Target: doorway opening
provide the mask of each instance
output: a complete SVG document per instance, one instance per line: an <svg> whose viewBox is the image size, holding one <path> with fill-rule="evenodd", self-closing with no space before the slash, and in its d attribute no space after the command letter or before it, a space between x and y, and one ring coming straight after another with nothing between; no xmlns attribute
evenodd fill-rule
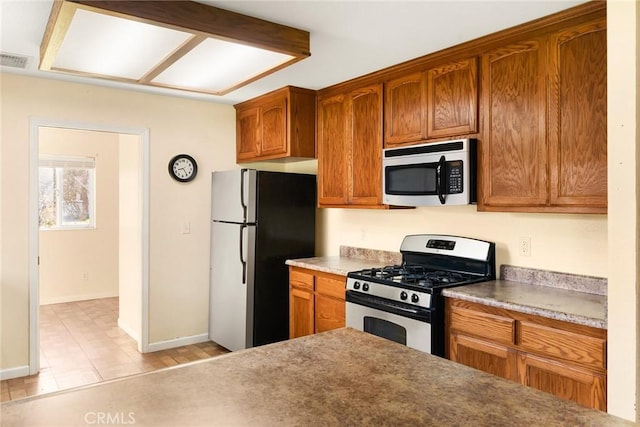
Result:
<svg viewBox="0 0 640 427"><path fill-rule="evenodd" d="M107 307L117 307L117 326L137 342L137 352L144 353L148 351L148 252L149 139L147 129L77 123L31 118L30 123L30 325L29 371L32 376L40 370L40 304L47 304L107 298ZM67 221L68 212L58 213L56 223L56 203L50 203L48 222L54 225L48 230L41 230L42 216L40 177L43 156L49 160L44 169L52 176L59 172L59 184L62 188L64 172L56 170L56 166L64 169L63 163L51 163L51 159L91 159L95 164L95 182L92 188L96 208L91 219L86 213ZM79 195L79 190L71 190L80 205L87 205L88 195ZM61 207L69 201L59 198ZM47 280L41 283L41 273ZM81 184L88 188L86 180Z"/></svg>

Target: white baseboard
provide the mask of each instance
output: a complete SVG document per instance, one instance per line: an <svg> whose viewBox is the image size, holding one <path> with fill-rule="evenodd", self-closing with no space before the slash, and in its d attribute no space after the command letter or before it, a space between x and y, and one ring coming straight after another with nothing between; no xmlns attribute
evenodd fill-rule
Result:
<svg viewBox="0 0 640 427"><path fill-rule="evenodd" d="M118 292L105 292L103 293L90 294L80 295L74 295L64 296L45 298L40 298L40 305L56 304L61 303L65 303L79 301L107 298L118 297Z"/></svg>
<svg viewBox="0 0 640 427"><path fill-rule="evenodd" d="M4 369L0 370L0 380L5 380L22 377L29 376L30 370L28 364L27 366L23 366L12 368Z"/></svg>
<svg viewBox="0 0 640 427"><path fill-rule="evenodd" d="M123 322L122 322L120 317L118 317L117 326L121 329L135 341L138 343L138 347L140 346L141 338L139 334L132 328Z"/></svg>
<svg viewBox="0 0 640 427"><path fill-rule="evenodd" d="M207 333L203 334L186 337L183 337L170 340L152 343L149 343L148 352L152 352L194 344L205 342L209 341L209 337Z"/></svg>

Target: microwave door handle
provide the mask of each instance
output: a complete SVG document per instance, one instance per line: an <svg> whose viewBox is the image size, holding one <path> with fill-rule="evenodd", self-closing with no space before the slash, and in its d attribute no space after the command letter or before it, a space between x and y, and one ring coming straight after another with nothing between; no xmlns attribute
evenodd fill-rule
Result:
<svg viewBox="0 0 640 427"><path fill-rule="evenodd" d="M445 156L443 154L439 160L437 168L436 179L436 183L439 201L443 205L445 204L444 185L443 173L444 173L446 162Z"/></svg>

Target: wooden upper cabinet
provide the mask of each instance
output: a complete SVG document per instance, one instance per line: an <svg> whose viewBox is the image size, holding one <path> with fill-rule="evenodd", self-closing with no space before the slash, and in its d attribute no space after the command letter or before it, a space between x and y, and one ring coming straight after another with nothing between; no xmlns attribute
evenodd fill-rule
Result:
<svg viewBox="0 0 640 427"><path fill-rule="evenodd" d="M475 133L477 132L478 101L478 60L474 57L468 59L446 63L420 72L415 72L385 82L384 117L385 130L384 135L385 147L436 138Z"/></svg>
<svg viewBox="0 0 640 427"><path fill-rule="evenodd" d="M475 57L462 61L449 63L438 67L433 68L427 71L427 137L432 138L475 133L477 129L478 101L478 85L477 60Z"/></svg>
<svg viewBox="0 0 640 427"><path fill-rule="evenodd" d="M236 142L237 162L245 162L284 158L289 157L315 158L315 130L316 98L315 91L288 86L257 98L235 105L236 111Z"/></svg>
<svg viewBox="0 0 640 427"><path fill-rule="evenodd" d="M482 193L479 210L541 212L607 213L607 126L606 19L602 17L564 28L532 40L513 44L485 53L482 58L482 103L483 129L480 147Z"/></svg>
<svg viewBox="0 0 640 427"><path fill-rule="evenodd" d="M385 82L384 117L384 142L386 147L401 143L420 141L426 138L426 110L427 106L426 99L426 81L422 71Z"/></svg>
<svg viewBox="0 0 640 427"><path fill-rule="evenodd" d="M342 205L348 202L347 190L347 164L349 153L347 146L347 123L345 95L338 95L326 99L320 100L318 104L318 199L319 205Z"/></svg>
<svg viewBox="0 0 640 427"><path fill-rule="evenodd" d="M383 147L382 138L382 85L374 85L351 92L347 100L347 129L351 137L350 146L350 158L348 164L348 175L349 203L357 205L380 205L382 200L382 151Z"/></svg>
<svg viewBox="0 0 640 427"><path fill-rule="evenodd" d="M482 85L483 137L480 146L481 159L482 205L498 207L521 206L546 206L547 200L546 96L546 41L541 38L510 45L487 52L482 58Z"/></svg>
<svg viewBox="0 0 640 427"><path fill-rule="evenodd" d="M261 107L261 123L262 135L260 147L260 154L264 156L279 154L283 154L287 152L287 118L286 114L287 110L287 98L283 97Z"/></svg>
<svg viewBox="0 0 640 427"><path fill-rule="evenodd" d="M376 84L318 100L318 206L323 207L386 207L382 202L381 166L382 144L382 84Z"/></svg>
<svg viewBox="0 0 640 427"><path fill-rule="evenodd" d="M601 209L606 213L607 201L607 57L606 23L604 19L569 28L552 35L550 45L550 108L549 127L550 204L561 206L588 206Z"/></svg>
<svg viewBox="0 0 640 427"><path fill-rule="evenodd" d="M258 155L260 142L260 112L259 108L249 108L236 111L237 158L237 160L254 158Z"/></svg>

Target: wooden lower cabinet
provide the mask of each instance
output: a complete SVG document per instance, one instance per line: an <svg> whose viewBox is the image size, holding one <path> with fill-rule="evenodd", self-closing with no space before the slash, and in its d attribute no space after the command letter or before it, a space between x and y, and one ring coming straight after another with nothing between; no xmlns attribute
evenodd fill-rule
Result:
<svg viewBox="0 0 640 427"><path fill-rule="evenodd" d="M290 338L294 338L344 327L345 323L345 292L346 278L341 276L297 267L289 266L290 280Z"/></svg>
<svg viewBox="0 0 640 427"><path fill-rule="evenodd" d="M448 359L575 402L584 406L606 411L606 330L599 329L454 299L446 298L446 324L448 344Z"/></svg>
<svg viewBox="0 0 640 427"><path fill-rule="evenodd" d="M290 288L290 338L298 337L313 334L314 332L314 298L313 291L292 286Z"/></svg>
<svg viewBox="0 0 640 427"><path fill-rule="evenodd" d="M508 347L481 339L457 333L452 333L450 337L450 359L462 364L508 379L516 381L518 377L517 373L516 352Z"/></svg>
<svg viewBox="0 0 640 427"><path fill-rule="evenodd" d="M571 400L584 406L606 411L606 374L577 368L571 364L559 362L555 360L526 353L519 353L518 362L519 382L530 387L545 391L562 398Z"/></svg>

